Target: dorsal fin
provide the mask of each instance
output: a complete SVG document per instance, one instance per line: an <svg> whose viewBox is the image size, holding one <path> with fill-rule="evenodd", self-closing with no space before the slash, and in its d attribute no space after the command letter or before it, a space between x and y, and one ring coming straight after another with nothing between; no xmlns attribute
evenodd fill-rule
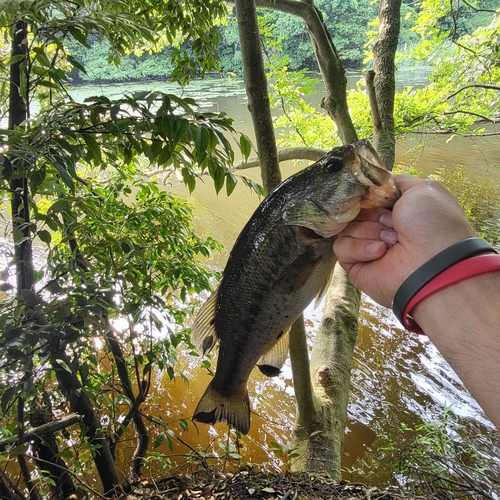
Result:
<svg viewBox="0 0 500 500"><path fill-rule="evenodd" d="M199 352L203 352L204 355L213 347L217 340L217 335L215 325L215 317L218 291L218 287L211 296L206 301L200 309L195 319L191 335L191 341Z"/></svg>
<svg viewBox="0 0 500 500"><path fill-rule="evenodd" d="M279 338L277 342L270 350L263 354L257 363L257 365L261 372L267 376L275 376L279 375L288 355L290 331L290 326Z"/></svg>

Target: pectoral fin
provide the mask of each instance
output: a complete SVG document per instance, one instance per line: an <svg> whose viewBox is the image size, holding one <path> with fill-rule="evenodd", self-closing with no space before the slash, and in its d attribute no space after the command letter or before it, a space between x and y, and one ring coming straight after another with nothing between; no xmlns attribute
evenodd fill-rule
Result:
<svg viewBox="0 0 500 500"><path fill-rule="evenodd" d="M270 377L279 375L288 355L289 346L290 328L279 337L278 342L267 352L262 356L257 363L258 367L263 374Z"/></svg>
<svg viewBox="0 0 500 500"><path fill-rule="evenodd" d="M332 278L335 266L332 266L331 270L330 271L326 276L325 282L324 282L315 299L315 309L320 304L326 293Z"/></svg>
<svg viewBox="0 0 500 500"><path fill-rule="evenodd" d="M288 294L298 290L304 286L314 271L320 259L315 253L313 248L309 247L306 252L300 255L286 267L277 279L273 289L278 293Z"/></svg>
<svg viewBox="0 0 500 500"><path fill-rule="evenodd" d="M218 292L218 288L205 302L196 316L191 335L191 340L197 349L197 350L206 354L213 347L217 340L217 335L215 325L215 317Z"/></svg>

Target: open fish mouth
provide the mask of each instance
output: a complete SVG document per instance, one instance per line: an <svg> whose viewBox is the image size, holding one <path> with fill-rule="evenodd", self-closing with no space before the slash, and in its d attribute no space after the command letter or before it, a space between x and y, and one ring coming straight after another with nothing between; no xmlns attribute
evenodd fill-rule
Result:
<svg viewBox="0 0 500 500"><path fill-rule="evenodd" d="M297 226L298 230L299 233L306 237L310 239L327 239L322 235L318 233L313 229L309 227L303 226Z"/></svg>

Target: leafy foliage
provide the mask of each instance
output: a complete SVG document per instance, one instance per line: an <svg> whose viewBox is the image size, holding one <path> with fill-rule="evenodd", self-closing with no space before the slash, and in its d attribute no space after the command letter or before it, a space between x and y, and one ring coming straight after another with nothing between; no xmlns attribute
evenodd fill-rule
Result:
<svg viewBox="0 0 500 500"><path fill-rule="evenodd" d="M400 430L404 433L416 432L417 436L413 440L410 446L403 450L401 457L396 465L395 472L407 490L416 495L429 495L449 498L467 494L474 498L491 498L490 494L500 485L498 481L498 464L488 456L487 451L478 453L471 451L481 449L481 445L476 444L471 446L474 442L483 440L485 436L471 436L466 434L464 428L452 420L450 413L445 409L441 415L435 420L417 425L414 430L404 427Z"/></svg>
<svg viewBox="0 0 500 500"><path fill-rule="evenodd" d="M3 118L10 118L16 111L17 125L0 129L0 189L11 197L12 219L11 244L6 247L13 258L3 261L0 307L0 402L3 411L0 428L5 436L19 436L17 449L8 451L17 459L27 489L69 496L75 489L64 492L60 472L66 468L64 460L71 460L73 470L93 476L89 462L93 460L106 494L118 484L113 458L124 432L133 421L139 445L131 463L131 475L139 475L148 445L148 430L139 409L147 398L155 369L164 370L171 379L176 375L177 348L182 340L189 342L187 319L199 293L210 288L212 273L201 264L219 245L210 238L202 239L192 230L192 212L187 203L159 188L153 175L164 170L181 177L191 191L202 174L212 178L217 193L224 187L229 195L238 181L230 169L235 156L227 136L234 135L246 156L250 150L247 137L236 135L230 118L223 114L199 113L195 101L160 92L134 92L115 100L100 96L76 104L68 95L69 70L87 71L67 50L66 39L87 48L90 39L105 40L109 49L108 62L114 64L135 47L161 43L157 33L170 26L166 39L180 33L193 42L190 52L173 54L172 61L181 81L213 64L211 16L221 12L220 2L190 2L186 11L176 2L65 2L7 1L0 15L3 39L21 53L11 57L9 45L2 46L2 71L13 75L0 90ZM29 444L22 441L25 428L71 411L82 415L81 433L72 431L66 444L36 440L29 445L42 482L34 484L25 457ZM38 464L38 455L51 445L52 460ZM14 289L14 277L24 276ZM36 248L36 259L28 250Z"/></svg>

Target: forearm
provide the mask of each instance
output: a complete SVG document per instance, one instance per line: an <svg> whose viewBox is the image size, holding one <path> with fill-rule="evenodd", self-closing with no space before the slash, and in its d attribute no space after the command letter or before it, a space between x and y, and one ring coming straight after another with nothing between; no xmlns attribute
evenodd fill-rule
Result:
<svg viewBox="0 0 500 500"><path fill-rule="evenodd" d="M412 314L414 318L449 363L494 424L500 429L500 332L500 272L494 272L476 276L452 285L428 297L415 307Z"/></svg>

